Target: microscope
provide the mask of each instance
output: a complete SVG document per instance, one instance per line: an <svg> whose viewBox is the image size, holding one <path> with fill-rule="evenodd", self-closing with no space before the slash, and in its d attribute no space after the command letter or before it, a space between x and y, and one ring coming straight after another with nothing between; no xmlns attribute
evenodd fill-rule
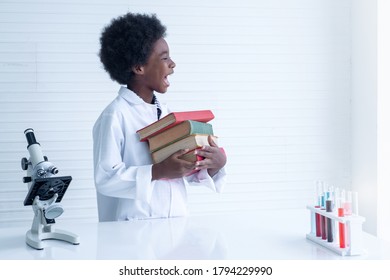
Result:
<svg viewBox="0 0 390 280"><path fill-rule="evenodd" d="M24 157L21 161L21 168L27 172L27 176L23 177L23 182L28 184L28 193L24 201L25 206L33 205L34 217L31 229L26 234L26 243L33 248L41 250L46 247L44 240L53 239L65 241L75 245L79 244L79 237L71 232L58 229L54 229L55 219L64 212L63 208L59 203L62 199L72 179L72 176L57 176L59 171L56 166L49 162L47 157L43 156L40 144L36 140L33 128L27 128L24 132L28 144L27 149L30 155L29 159Z"/></svg>

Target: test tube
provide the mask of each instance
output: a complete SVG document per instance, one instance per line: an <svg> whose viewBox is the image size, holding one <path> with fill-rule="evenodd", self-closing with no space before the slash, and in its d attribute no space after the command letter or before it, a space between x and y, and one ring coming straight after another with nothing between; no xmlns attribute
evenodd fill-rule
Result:
<svg viewBox="0 0 390 280"><path fill-rule="evenodd" d="M326 220L326 217L322 215L321 216L321 236L323 240L327 240ZM323 187L323 191L321 195L321 210L326 211L326 187Z"/></svg>
<svg viewBox="0 0 390 280"><path fill-rule="evenodd" d="M333 223L331 218L327 218L326 222L327 232L327 241L331 243L332 241L333 243ZM328 199L326 202L326 212L332 212L332 204L333 204L331 199Z"/></svg>
<svg viewBox="0 0 390 280"><path fill-rule="evenodd" d="M320 209L321 205L321 199L322 185L322 181L317 181L316 192L316 197L317 203L314 207ZM319 213L315 213L315 219L316 235L317 237L321 237L322 236L321 229L321 216Z"/></svg>
<svg viewBox="0 0 390 280"><path fill-rule="evenodd" d="M354 215L358 215L358 193L356 192L352 192L352 212Z"/></svg>
<svg viewBox="0 0 390 280"><path fill-rule="evenodd" d="M337 186L334 190L334 200L333 210L331 211L335 212L335 215L337 215L338 208L340 208L340 190ZM339 240L339 228L336 223L337 222L333 221L333 239L335 244L338 244Z"/></svg>
<svg viewBox="0 0 390 280"><path fill-rule="evenodd" d="M353 192L349 191L347 193L346 199L343 206L345 212L343 213L346 215L352 215L352 193Z"/></svg>
<svg viewBox="0 0 390 280"><path fill-rule="evenodd" d="M346 244L345 239L346 235L345 230L345 224L340 222L339 222L339 247L342 248L346 248ZM339 209L338 207L338 216L340 217L344 217L344 208L340 207Z"/></svg>

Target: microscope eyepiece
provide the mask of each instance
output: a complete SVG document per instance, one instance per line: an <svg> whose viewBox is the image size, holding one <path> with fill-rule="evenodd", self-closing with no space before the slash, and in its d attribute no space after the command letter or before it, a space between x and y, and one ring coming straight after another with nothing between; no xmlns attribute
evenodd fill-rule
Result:
<svg viewBox="0 0 390 280"><path fill-rule="evenodd" d="M28 144L27 149L30 153L30 157L29 161L31 162L31 166L33 170L36 170L37 165L41 165L45 160L43 156L40 144L37 142L34 134L34 130L31 128L29 128L24 131ZM46 167L42 166L40 166L40 169L42 169L46 170ZM39 173L42 175L41 177L46 175Z"/></svg>
<svg viewBox="0 0 390 280"><path fill-rule="evenodd" d="M34 134L34 130L31 128L29 128L25 130L24 133L26 137L28 144L27 148L32 145L35 144L41 145L36 141L36 139Z"/></svg>

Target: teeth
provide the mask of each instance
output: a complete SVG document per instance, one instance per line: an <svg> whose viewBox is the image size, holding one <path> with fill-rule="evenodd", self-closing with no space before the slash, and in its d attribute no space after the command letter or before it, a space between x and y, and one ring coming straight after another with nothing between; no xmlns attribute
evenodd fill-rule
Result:
<svg viewBox="0 0 390 280"><path fill-rule="evenodd" d="M168 87L170 85L169 81L167 77L166 78L165 76L164 81Z"/></svg>

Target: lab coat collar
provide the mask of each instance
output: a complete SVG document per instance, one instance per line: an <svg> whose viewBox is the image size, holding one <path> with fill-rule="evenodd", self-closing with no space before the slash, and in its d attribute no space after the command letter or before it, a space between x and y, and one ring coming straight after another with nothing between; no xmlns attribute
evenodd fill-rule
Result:
<svg viewBox="0 0 390 280"><path fill-rule="evenodd" d="M126 87L125 86L121 86L121 87L118 94L123 98L129 102L129 103L136 104L145 104L144 100L137 95L137 94L130 90Z"/></svg>

